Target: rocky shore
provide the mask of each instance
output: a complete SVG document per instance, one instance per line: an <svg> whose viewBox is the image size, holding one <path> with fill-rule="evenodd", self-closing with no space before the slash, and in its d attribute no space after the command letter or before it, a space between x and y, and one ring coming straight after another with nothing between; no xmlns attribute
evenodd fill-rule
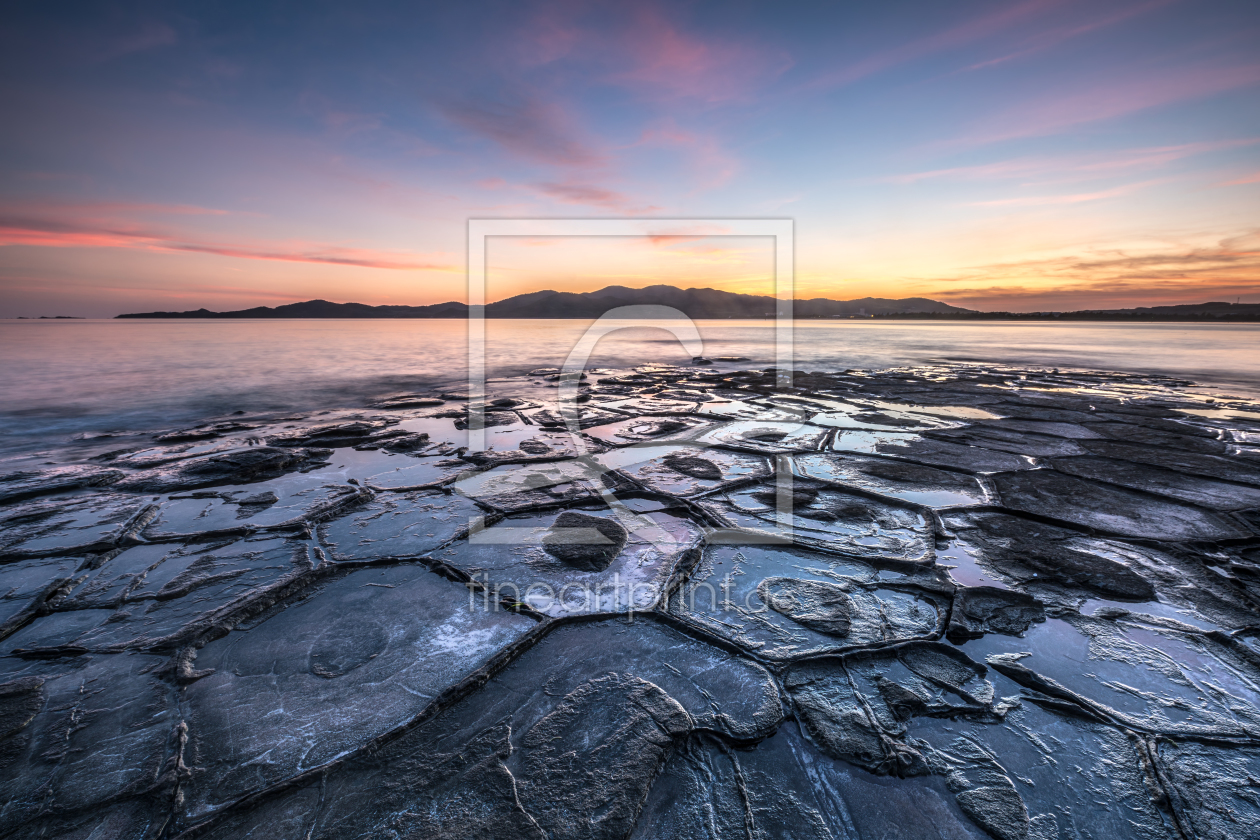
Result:
<svg viewBox="0 0 1260 840"><path fill-rule="evenodd" d="M1260 406L1202 395L1189 383L1161 377L958 365L871 372L797 372L784 388L773 371L698 365L591 372L575 384L552 369L491 383L483 405L455 392L394 395L371 407L284 418L240 416L44 454L0 476L0 838L983 838L1240 838L1260 835ZM559 403L559 388L576 385L577 402Z"/></svg>

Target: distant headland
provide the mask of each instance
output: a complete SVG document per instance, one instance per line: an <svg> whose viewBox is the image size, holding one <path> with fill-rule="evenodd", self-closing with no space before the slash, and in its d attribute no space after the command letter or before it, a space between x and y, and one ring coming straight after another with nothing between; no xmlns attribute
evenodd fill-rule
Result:
<svg viewBox="0 0 1260 840"><path fill-rule="evenodd" d="M694 319L755 319L774 318L780 302L774 297L732 293L711 289L685 289L664 285L655 285L639 289L613 286L587 293L559 292L548 290L519 295L486 305L484 315L488 318L553 319L594 319L615 307L633 305L662 305L675 308ZM424 306L387 305L375 306L314 300L299 303L227 312L213 312L205 309L183 312L159 312L119 315L118 318L466 318L470 307L457 301ZM923 298L894 299L866 298L860 300L840 301L821 299L794 301L793 313L795 318L868 317L887 314L968 312L964 309Z"/></svg>
<svg viewBox="0 0 1260 840"><path fill-rule="evenodd" d="M523 294L484 306L484 317L495 319L595 319L614 307L636 305L661 305L675 308L694 320L775 318L780 303L776 298L697 288L683 289L663 284L636 289L616 285L585 293L558 292L549 290ZM820 298L794 301L791 314L797 319L869 318L889 319L1002 320L1260 321L1260 305L1220 302L1120 309L1017 313L975 311L920 297L893 299L869 298L841 301ZM471 307L459 301L420 306L347 303L313 300L291 304L220 312L204 309L176 312L129 313L116 316L121 319L421 319L428 318L461 319L468 317Z"/></svg>

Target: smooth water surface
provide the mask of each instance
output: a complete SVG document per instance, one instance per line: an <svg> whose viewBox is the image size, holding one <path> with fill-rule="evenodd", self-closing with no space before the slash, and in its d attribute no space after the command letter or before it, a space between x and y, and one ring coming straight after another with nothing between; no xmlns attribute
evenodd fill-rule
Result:
<svg viewBox="0 0 1260 840"><path fill-rule="evenodd" d="M8 449L51 444L75 435L104 431L168 428L227 413L351 407L388 393L458 384L467 370L466 321L454 320L88 320L84 321L0 321L0 447ZM1221 392L1260 395L1260 325L844 321L798 321L794 332L797 369L875 369L949 360L1165 373L1192 379ZM487 370L493 377L561 365L589 324L584 321L495 320L487 322ZM628 366L651 362L689 364L691 355L665 330L642 326L614 333L601 342L592 366ZM739 367L774 365L774 324L768 321L699 321L706 356L749 356Z"/></svg>

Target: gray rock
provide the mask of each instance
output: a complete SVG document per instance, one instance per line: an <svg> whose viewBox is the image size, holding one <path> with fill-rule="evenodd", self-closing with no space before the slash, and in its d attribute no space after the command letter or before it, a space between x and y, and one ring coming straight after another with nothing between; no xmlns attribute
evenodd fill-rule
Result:
<svg viewBox="0 0 1260 840"><path fill-rule="evenodd" d="M89 465L69 465L36 470L24 470L0 475L0 504L8 504L24 499L82 488L108 485L122 478L125 474L120 470Z"/></svg>
<svg viewBox="0 0 1260 840"><path fill-rule="evenodd" d="M719 467L711 461L697 456L671 455L663 459L664 465L677 472L691 477L709 480L719 480L723 477Z"/></svg>
<svg viewBox="0 0 1260 840"><path fill-rule="evenodd" d="M1005 514L983 513L946 517L946 523L979 548L983 562L1019 582L1058 583L1112 599L1128 601L1146 601L1155 598L1155 589L1152 583L1122 563L1085 549L1074 532Z"/></svg>
<svg viewBox="0 0 1260 840"><path fill-rule="evenodd" d="M558 517L541 541L548 554L576 568L587 571L604 571L625 546L628 536L626 529L618 522L610 518L592 516L574 511L566 511Z"/></svg>
<svg viewBox="0 0 1260 840"><path fill-rule="evenodd" d="M760 597L770 608L807 628L833 636L846 637L850 631L853 603L843 587L827 582L775 577L763 579L757 589Z"/></svg>
<svg viewBox="0 0 1260 840"><path fill-rule="evenodd" d="M1251 536L1237 525L1204 510L1170 500L1154 499L1125 489L1068 476L1048 469L996 475L994 481L1004 504L1012 509L1071 522L1106 533L1126 536L1171 541L1201 540L1206 541L1238 539Z"/></svg>
<svg viewBox="0 0 1260 840"><path fill-rule="evenodd" d="M229 484L239 484L263 480L315 465L331 454L329 450L263 446L237 449L202 457L193 457L164 466L132 473L117 483L117 488L141 492L166 492Z"/></svg>
<svg viewBox="0 0 1260 840"><path fill-rule="evenodd" d="M955 594L947 634L948 639L955 644L961 644L970 639L980 638L987 633L997 633L1015 636L1022 635L1033 623L1045 621L1045 614L1042 605L1034 598L1024 593L985 586L979 587L959 588Z"/></svg>

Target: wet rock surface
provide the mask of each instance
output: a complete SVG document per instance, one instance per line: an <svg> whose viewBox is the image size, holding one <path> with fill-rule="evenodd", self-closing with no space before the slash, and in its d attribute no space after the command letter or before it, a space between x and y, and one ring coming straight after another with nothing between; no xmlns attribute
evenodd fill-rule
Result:
<svg viewBox="0 0 1260 840"><path fill-rule="evenodd" d="M1239 838L1260 833L1260 461L1255 456L1255 405L1159 377L966 365L840 373L735 369L742 359L708 356L687 366L589 372L576 403L559 402L559 370L499 381L481 406L462 392L391 395L368 407L301 417L240 417L132 437L129 450L51 450L0 465L0 837L283 838L1055 838Z"/></svg>
<svg viewBox="0 0 1260 840"><path fill-rule="evenodd" d="M601 572L608 567L625 546L628 535L626 530L616 519L593 516L576 511L565 511L557 517L542 540L546 553L570 566L584 571Z"/></svg>

